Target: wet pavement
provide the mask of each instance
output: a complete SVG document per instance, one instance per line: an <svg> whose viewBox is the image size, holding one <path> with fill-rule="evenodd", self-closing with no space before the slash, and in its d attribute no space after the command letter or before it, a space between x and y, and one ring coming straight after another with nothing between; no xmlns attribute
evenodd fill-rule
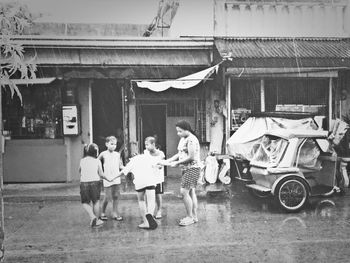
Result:
<svg viewBox="0 0 350 263"><path fill-rule="evenodd" d="M88 226L89 220L79 201L7 202L5 208L5 248L6 262L349 262L350 252L350 195L349 191L343 196L336 196L328 199L314 198L307 208L296 214L287 214L278 210L269 200L259 200L251 197L245 189L236 184L226 188L226 192L212 192L199 200L199 223L181 228L177 223L178 219L184 216L184 208L180 199L175 198L164 201L164 218L158 221L160 226L154 231L137 229L140 222L137 203L134 199L121 200L121 211L125 221L120 222L109 220L102 228L92 229Z"/></svg>
<svg viewBox="0 0 350 263"><path fill-rule="evenodd" d="M69 183L41 183L19 184L4 184L4 200L8 202L27 202L50 201L80 201L80 182L73 182ZM167 199L178 199L180 196L180 181L179 176L167 176L164 185L165 189L164 196ZM120 188L121 192L121 199L137 199L136 193L130 176L122 177L122 183ZM197 189L197 195L200 197L206 197L207 192L216 192L226 190L221 184L213 184L211 185L199 185ZM103 196L104 192L102 191L101 195Z"/></svg>

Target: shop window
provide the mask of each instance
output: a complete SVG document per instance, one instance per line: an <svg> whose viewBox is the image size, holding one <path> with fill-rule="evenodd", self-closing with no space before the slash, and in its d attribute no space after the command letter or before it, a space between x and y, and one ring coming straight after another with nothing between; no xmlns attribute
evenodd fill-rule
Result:
<svg viewBox="0 0 350 263"><path fill-rule="evenodd" d="M32 86L21 86L19 87L22 97L22 104L16 93L12 99L10 89L3 89L3 115L4 135L9 139L53 139L62 137L61 91L58 87L43 85L34 85Z"/></svg>
<svg viewBox="0 0 350 263"><path fill-rule="evenodd" d="M316 108L318 114L325 114L326 107L328 99L328 80L320 79L277 79L266 81L265 88L265 92L266 110L268 111L281 110L285 108L290 107L289 111L310 111L314 112ZM307 106L314 106L314 107L305 107ZM315 104L316 105L319 106L315 108Z"/></svg>
<svg viewBox="0 0 350 263"><path fill-rule="evenodd" d="M248 79L246 80L236 80L232 81L232 86L231 99L232 109L236 110L237 109L244 109L248 110L252 112L259 112L261 108L260 91L260 80Z"/></svg>

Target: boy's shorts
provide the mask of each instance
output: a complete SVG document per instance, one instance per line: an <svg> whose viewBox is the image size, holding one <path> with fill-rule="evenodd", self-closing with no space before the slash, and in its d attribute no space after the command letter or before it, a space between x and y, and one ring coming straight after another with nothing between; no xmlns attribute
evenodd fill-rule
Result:
<svg viewBox="0 0 350 263"><path fill-rule="evenodd" d="M146 190L155 190L156 188L156 186L149 186L136 190L138 192L144 192Z"/></svg>
<svg viewBox="0 0 350 263"><path fill-rule="evenodd" d="M163 194L164 192L164 183L163 182L158 184L157 183L155 190L156 194Z"/></svg>
<svg viewBox="0 0 350 263"><path fill-rule="evenodd" d="M101 185L100 181L95 181L91 182L81 182L80 185L80 189L81 203L84 203L89 204L90 202L95 203L100 200Z"/></svg>
<svg viewBox="0 0 350 263"><path fill-rule="evenodd" d="M119 198L120 194L120 186L119 184L115 184L107 187L104 187L105 193L106 198L110 200L115 200Z"/></svg>

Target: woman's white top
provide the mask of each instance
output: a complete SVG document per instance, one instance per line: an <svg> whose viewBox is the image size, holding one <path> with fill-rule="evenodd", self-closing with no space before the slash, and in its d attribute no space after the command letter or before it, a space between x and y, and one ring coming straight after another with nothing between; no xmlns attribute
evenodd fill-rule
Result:
<svg viewBox="0 0 350 263"><path fill-rule="evenodd" d="M189 135L189 136L185 138L183 136L180 140L178 146L179 161L188 158L189 154L188 148L193 148L194 152L194 160L191 162L184 164L180 165L184 168L194 167L198 167L200 163L200 145L198 140L197 137L192 134Z"/></svg>

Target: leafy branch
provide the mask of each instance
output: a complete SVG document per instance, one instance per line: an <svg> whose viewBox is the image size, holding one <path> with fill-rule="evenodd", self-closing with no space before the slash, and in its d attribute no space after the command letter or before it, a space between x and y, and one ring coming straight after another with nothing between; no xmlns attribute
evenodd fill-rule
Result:
<svg viewBox="0 0 350 263"><path fill-rule="evenodd" d="M21 93L13 80L14 78L25 79L34 79L36 76L36 66L34 63L34 58L27 59L24 56L25 51L20 41L15 41L14 37L22 34L25 28L31 25L33 18L26 6L21 6L17 3L0 3L0 88L5 88L7 85L10 89L12 97L16 93L22 102Z"/></svg>

